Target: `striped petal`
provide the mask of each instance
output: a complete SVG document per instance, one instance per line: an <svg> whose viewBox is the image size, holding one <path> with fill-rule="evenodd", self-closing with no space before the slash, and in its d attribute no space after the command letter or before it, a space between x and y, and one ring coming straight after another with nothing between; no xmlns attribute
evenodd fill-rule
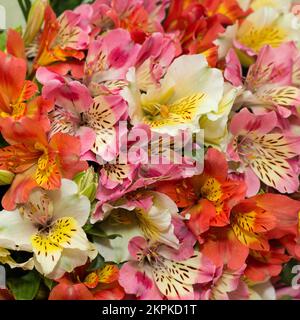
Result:
<svg viewBox="0 0 300 320"><path fill-rule="evenodd" d="M160 257L159 262L152 266L152 271L155 282L161 293L165 295L168 299L177 300L193 299L194 295L193 284L197 283L199 278L201 262L201 258L200 254L195 254L190 258L181 262L177 262Z"/></svg>
<svg viewBox="0 0 300 320"><path fill-rule="evenodd" d="M298 179L298 175L294 170L289 160L299 154L300 138L288 138L279 133L271 133L273 134L259 135L253 136L253 154L252 152L253 159L249 161L250 166L255 173L266 185L271 186L283 193L288 193L296 191L299 184Z"/></svg>

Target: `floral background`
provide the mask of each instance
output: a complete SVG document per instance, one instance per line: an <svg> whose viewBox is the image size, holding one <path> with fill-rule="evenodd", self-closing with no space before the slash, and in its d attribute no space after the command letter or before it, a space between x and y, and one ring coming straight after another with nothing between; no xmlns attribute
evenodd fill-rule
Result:
<svg viewBox="0 0 300 320"><path fill-rule="evenodd" d="M299 299L300 223L299 175L300 171L300 116L300 17L297 2L282 0L166 0L160 1L134 0L58 1L54 0L16 1L0 1L7 11L7 30L0 33L0 183L1 201L0 224L0 273L5 275L5 285L0 284L0 299L49 300L193 299L198 300ZM158 164L148 160L152 145L157 146ZM200 156L183 152L188 144L200 151ZM174 141L176 137L184 138L186 144L177 149ZM197 145L196 135L203 132L202 140ZM143 135L139 143L129 139Z"/></svg>

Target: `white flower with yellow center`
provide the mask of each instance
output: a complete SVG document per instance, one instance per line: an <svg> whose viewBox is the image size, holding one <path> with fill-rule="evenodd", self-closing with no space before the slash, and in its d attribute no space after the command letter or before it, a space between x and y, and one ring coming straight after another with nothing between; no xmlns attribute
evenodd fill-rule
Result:
<svg viewBox="0 0 300 320"><path fill-rule="evenodd" d="M88 258L93 259L97 254L92 244L88 240L85 233L82 228L88 219L90 211L90 203L87 197L78 194L78 186L72 181L63 178L60 190L48 191L44 191L40 189L35 189L31 194L27 203L19 207L13 211L2 211L0 214L0 247L13 250L19 250L33 252L34 265L39 272L50 278L59 278L66 272L70 272L76 267L85 264Z"/></svg>
<svg viewBox="0 0 300 320"><path fill-rule="evenodd" d="M214 42L219 47L218 52L220 59L225 57L230 49L234 46L237 50L242 63L247 66L254 62L251 57L255 56L265 45L269 45L274 48L279 47L283 42L294 41L299 44L300 36L300 19L292 13L283 12L271 7L265 6L267 7L262 7L252 13L242 22L240 26L237 24L227 27L226 31Z"/></svg>
<svg viewBox="0 0 300 320"><path fill-rule="evenodd" d="M262 7L247 17L238 30L236 39L244 46L251 49L253 52L258 53L261 48L266 45L269 45L273 47L279 47L283 42L294 41L298 42L300 38L299 27L299 18L291 13L279 13L276 9L269 7Z"/></svg>
<svg viewBox="0 0 300 320"><path fill-rule="evenodd" d="M189 128L193 131L199 130L199 126L198 122L201 115L218 110L218 105L222 97L223 91L223 78L220 70L208 67L206 59L202 54L196 55L184 55L174 60L168 69L165 76L160 82L159 87L151 86L147 89L139 90L136 72L134 68L130 69L127 75L129 86L123 90L122 95L129 105L129 115L133 124L146 123L155 131L163 133L175 134L180 130Z"/></svg>

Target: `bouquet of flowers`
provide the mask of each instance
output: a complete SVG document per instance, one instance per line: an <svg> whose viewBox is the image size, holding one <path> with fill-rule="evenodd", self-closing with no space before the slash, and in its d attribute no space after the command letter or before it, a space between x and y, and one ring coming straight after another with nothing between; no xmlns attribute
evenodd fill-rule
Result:
<svg viewBox="0 0 300 320"><path fill-rule="evenodd" d="M300 162L300 26L299 5L287 0L117 0L71 1L77 5L66 10L55 1L35 0L31 5L29 1L19 1L27 19L25 28L3 30L0 36L0 183L1 187L0 248L0 299L100 300L145 299L245 300L250 299L300 299L300 199L299 184Z"/></svg>

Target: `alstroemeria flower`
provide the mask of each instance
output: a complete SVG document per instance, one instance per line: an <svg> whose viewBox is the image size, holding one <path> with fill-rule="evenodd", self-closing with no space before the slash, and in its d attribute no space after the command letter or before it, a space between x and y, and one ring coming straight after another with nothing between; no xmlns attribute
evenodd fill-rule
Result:
<svg viewBox="0 0 300 320"><path fill-rule="evenodd" d="M281 243L275 243L275 245L270 247L270 251L267 252L263 251L250 250L249 255L246 262L247 266L245 271L245 275L250 281L257 282L262 282L268 280L272 277L278 276L282 270L283 265L289 261L292 258L285 253L285 248L278 245ZM278 248L275 248L277 244Z"/></svg>
<svg viewBox="0 0 300 320"><path fill-rule="evenodd" d="M97 0L92 4L93 12L94 10L93 22L96 26L100 27L101 31L106 31L115 28L122 28L129 31L135 42L141 43L145 40L146 36L154 32L162 32L163 30L161 23L165 16L165 12L167 8L168 0L159 1L159 0L150 1L146 0L131 0L127 1L119 0Z"/></svg>
<svg viewBox="0 0 300 320"><path fill-rule="evenodd" d="M257 59L255 63L251 65L244 82L242 80L242 67L233 49L230 50L226 58L227 65L224 74L226 79L231 82L234 86L242 86L240 94L235 103L236 106L245 105L253 110L254 113L259 114L266 113L272 110L276 111L280 121L290 116L295 113L295 106L298 106L300 102L300 91L296 84L297 67L296 56L299 54L293 42L283 44L278 48L273 48L270 46L265 46L259 51Z"/></svg>
<svg viewBox="0 0 300 320"><path fill-rule="evenodd" d="M219 33L221 33L225 30L221 23L221 19L216 16L208 17L206 9L200 1L194 1L172 0L170 6L168 15L164 23L165 30L169 32L175 32L179 34L179 38L182 49L185 54L194 54L201 53L205 55L210 65L215 66L218 59L217 52L217 48L212 42L217 39Z"/></svg>
<svg viewBox="0 0 300 320"><path fill-rule="evenodd" d="M110 264L105 264L103 267L87 274L85 265L76 269L70 274L66 274L61 279L55 280L59 283L50 291L49 300L120 300L124 298L125 294L124 289L118 284L119 270L116 265Z"/></svg>
<svg viewBox="0 0 300 320"><path fill-rule="evenodd" d="M236 21L241 20L247 16L251 11L252 10L243 10L239 2L239 0L206 0L202 1L202 3L205 8L206 8L209 16L214 15L218 15L221 19L223 24L234 24Z"/></svg>
<svg viewBox="0 0 300 320"><path fill-rule="evenodd" d="M136 81L134 70L130 70L127 77L130 82L129 87L124 89L122 95L129 104L129 115L133 124L146 123L155 131L163 133L176 134L179 130L188 128L195 131L199 130L199 126L198 122L201 115L209 112L218 110L218 105L221 100L223 93L223 78L220 70L208 67L205 57L202 55L184 55L175 59L168 69L158 88L152 86L145 92L139 90Z"/></svg>
<svg viewBox="0 0 300 320"><path fill-rule="evenodd" d="M276 292L274 286L271 282L272 281L266 281L266 282L248 285L248 296L244 298L251 300L276 300Z"/></svg>
<svg viewBox="0 0 300 320"><path fill-rule="evenodd" d="M259 189L261 180L265 184L274 188L283 193L290 193L296 191L299 185L298 175L300 174L294 164L294 160L300 155L300 138L296 136L287 135L275 129L277 125L277 117L274 111L263 115L253 115L248 109L244 108L233 117L230 126L230 131L233 136L232 142L228 145L228 155L231 160L241 163L245 174L245 180L248 186L248 195L253 195L257 193Z"/></svg>
<svg viewBox="0 0 300 320"><path fill-rule="evenodd" d="M122 29L115 29L91 42L85 64L85 72L84 81L94 96L105 93L113 93L119 90L127 84L126 75L130 67L134 66L139 50L140 46L134 43L130 36L130 33Z"/></svg>
<svg viewBox="0 0 300 320"><path fill-rule="evenodd" d="M118 122L126 113L126 104L120 96L114 95L98 96L92 99L88 89L78 81L73 81L67 77L63 77L44 68L39 68L37 72L37 77L40 82L44 84L43 91L43 96L54 100L56 106L49 116L51 120L51 129L50 134L52 135L58 132L66 133L79 137L81 142L81 155L91 150L97 155L108 161L113 159L117 154L117 133L116 126Z"/></svg>
<svg viewBox="0 0 300 320"><path fill-rule="evenodd" d="M232 180L228 178L228 166L224 154L215 149L210 148L205 155L204 170L201 175L195 176L182 181L168 182L158 183L155 189L168 195L176 202L178 206L185 208L184 215L189 219L187 225L193 230L194 234L198 237L211 226L223 226L229 223L230 210L236 204L245 197L246 188L243 182Z"/></svg>
<svg viewBox="0 0 300 320"><path fill-rule="evenodd" d="M89 36L90 28L81 26L81 14L70 11L66 11L58 18L56 18L55 14L49 5L45 11L44 21L45 20L43 31L38 41L38 50L34 60L34 68L41 66L47 66L57 62L64 62L72 58L80 60L84 58L83 50L87 49L89 41Z"/></svg>
<svg viewBox="0 0 300 320"><path fill-rule="evenodd" d="M231 270L225 266L219 267L217 268L213 279L210 283L202 285L197 285L197 292L199 289L200 300L231 300L231 295L234 295L237 290L240 295L242 291L246 295L248 291L246 284L242 280L246 266L246 264L242 266L237 270Z"/></svg>
<svg viewBox="0 0 300 320"><path fill-rule="evenodd" d="M48 191L44 191L40 189L36 189L31 193L27 203L21 205L14 211L2 211L0 214L0 245L5 248L15 250L20 250L33 252L35 268L41 273L52 279L61 277L66 272L70 272L76 267L85 264L88 258L94 259L97 253L94 247L88 240L82 227L86 222L89 216L90 210L90 201L84 196L79 196L77 185L73 182L69 180L63 179L60 190Z"/></svg>
<svg viewBox="0 0 300 320"><path fill-rule="evenodd" d="M299 214L300 210L300 202L296 200L290 198L275 194L270 194L268 200L265 198L261 198L260 201L263 202L264 207L268 210L272 210L277 220L277 224L276 229L269 232L269 238L279 239L278 240L287 250L290 255L300 260L300 216ZM276 203L276 206L273 204Z"/></svg>
<svg viewBox="0 0 300 320"><path fill-rule="evenodd" d="M184 53L194 54L201 53L205 55L210 65L215 66L218 60L218 48L213 42L218 38L219 34L224 32L224 26L232 24L239 19L244 17L248 14L242 10L236 0L227 0L223 1L217 0L200 1L190 0L188 1L184 0L173 0L171 2L169 12L164 24L166 31L179 33L180 42Z"/></svg>
<svg viewBox="0 0 300 320"><path fill-rule="evenodd" d="M131 255L131 260L123 265L120 271L120 276L119 281L127 293L136 295L138 299L161 299L164 297L170 300L181 299L179 300L194 299L194 292L193 285L199 283L205 283L212 280L215 270L214 266L198 252L195 251L190 257L182 258L179 250L176 256L170 256L168 247L158 243L150 245L143 237L136 237L130 240L128 248Z"/></svg>
<svg viewBox="0 0 300 320"><path fill-rule="evenodd" d="M201 155L196 159L187 153L196 149L195 145L192 140L193 136L189 130L179 132L176 137L151 131L148 125L142 124L138 124L127 131L127 124L123 135L122 130L118 130L120 139L117 159L111 163L99 163L102 165L99 173L100 177L99 184L96 197L99 201L96 206L97 210L104 203L118 199L128 193L153 184L158 181L173 180L189 177L202 172L202 168ZM182 149L184 145L186 154L182 155ZM91 157L89 160L96 161L99 159ZM180 142L176 145L176 141Z"/></svg>
<svg viewBox="0 0 300 320"><path fill-rule="evenodd" d="M221 266L225 263L231 269L235 270L240 268L245 262L249 254L250 250L258 251L263 255L268 252L270 248L268 232L275 229L277 222L274 206L270 206L273 200L270 194L263 194L242 201L232 208L230 216L230 225L219 228L214 227L202 235L203 242L201 246L201 252L206 256L217 266ZM283 201L288 197L279 195ZM195 227L191 224L189 226L192 231Z"/></svg>
<svg viewBox="0 0 300 320"><path fill-rule="evenodd" d="M176 47L176 38L168 34L158 33L154 33L147 38L140 48L134 67L135 67L135 76L137 84L137 88L142 91L146 91L152 86L159 87L161 79L165 74L169 66L175 57L178 53Z"/></svg>
<svg viewBox="0 0 300 320"><path fill-rule="evenodd" d="M11 118L15 120L21 119L23 117L28 117L38 121L43 125L46 130L49 128L49 121L46 114L51 110L53 106L51 102L46 100L41 97L34 97L38 91L37 85L33 82L26 79L26 72L27 68L25 60L13 56L7 55L0 51L0 118Z"/></svg>
<svg viewBox="0 0 300 320"><path fill-rule="evenodd" d="M241 58L242 58L243 64L248 65L252 59L265 45L269 45L274 48L278 47L285 42L292 41L298 42L300 40L299 31L299 18L291 13L283 13L278 11L271 7L263 7L250 14L241 24L242 25L229 26L226 31L216 43L221 46L220 50L224 53L225 48L229 48L233 46L237 49Z"/></svg>
<svg viewBox="0 0 300 320"><path fill-rule="evenodd" d="M111 204L107 203L102 206L102 211L101 215L94 216L91 221L99 220L103 220L100 225L108 234L117 234L123 236L112 239L98 239L95 243L101 254L108 261L113 261L119 263L128 259L128 253L127 246L130 239L135 236L143 236L153 242L158 242L166 244L171 247L178 248L179 244L178 239L174 233L174 227L172 222L172 218L177 216L178 209L173 201L165 195L161 193L150 191L141 192L130 195Z"/></svg>
<svg viewBox="0 0 300 320"><path fill-rule="evenodd" d="M7 170L16 174L11 186L2 199L2 205L7 210L11 210L15 208L16 203L24 203L27 201L30 191L34 188L39 186L49 190L59 188L63 177L68 178L73 178L75 174L87 168L87 163L79 160L80 150L80 144L79 139L62 133L56 133L49 141L43 128L36 122L28 118L24 118L18 122L14 122L8 119L3 127L1 132L3 136L11 145L0 149L0 169Z"/></svg>

